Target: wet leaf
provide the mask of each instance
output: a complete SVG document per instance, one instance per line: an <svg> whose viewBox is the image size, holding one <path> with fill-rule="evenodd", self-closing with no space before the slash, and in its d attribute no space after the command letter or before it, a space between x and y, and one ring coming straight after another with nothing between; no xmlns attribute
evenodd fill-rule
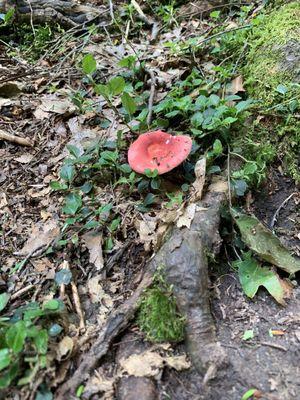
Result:
<svg viewBox="0 0 300 400"><path fill-rule="evenodd" d="M255 217L240 213L238 213L233 210L232 211L235 221L241 233L242 239L247 246L256 253L264 260L278 267L291 274L293 274L300 270L300 259L291 255L289 251L271 231L267 228Z"/></svg>

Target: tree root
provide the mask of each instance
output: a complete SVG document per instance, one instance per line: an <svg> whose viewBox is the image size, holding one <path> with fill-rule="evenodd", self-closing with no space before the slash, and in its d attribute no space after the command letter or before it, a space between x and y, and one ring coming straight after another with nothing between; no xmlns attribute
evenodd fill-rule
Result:
<svg viewBox="0 0 300 400"><path fill-rule="evenodd" d="M208 286L208 254L214 255L218 253L221 242L218 231L220 219L220 209L226 198L227 184L220 181L217 185L211 185L209 192L202 201L198 202L194 219L190 228L174 229L165 243L147 266L147 270L140 284L132 296L110 317L94 343L71 378L58 390L56 399L69 399L79 385L88 378L90 373L97 365L101 359L107 352L115 337L125 330L128 324L134 317L139 305L139 300L145 289L151 285L153 275L157 268L162 266L168 283L172 285L179 310L186 318L186 344L189 355L196 369L203 375L205 383L214 377L218 368L225 361L225 352L217 341L214 323L210 310Z"/></svg>

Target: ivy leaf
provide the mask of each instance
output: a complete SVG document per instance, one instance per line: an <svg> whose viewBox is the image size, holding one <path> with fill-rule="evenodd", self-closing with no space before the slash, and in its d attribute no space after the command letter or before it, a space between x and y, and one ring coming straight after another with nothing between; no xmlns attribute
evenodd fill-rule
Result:
<svg viewBox="0 0 300 400"><path fill-rule="evenodd" d="M4 293L0 294L0 311L2 311L6 306L9 300L10 296L8 293Z"/></svg>
<svg viewBox="0 0 300 400"><path fill-rule="evenodd" d="M196 128L200 127L202 125L204 118L203 119L203 114L200 112L196 112L191 118L192 127L193 125Z"/></svg>
<svg viewBox="0 0 300 400"><path fill-rule="evenodd" d="M90 75L96 71L97 65L96 61L92 54L88 54L86 55L85 55L82 61L82 68L83 72L87 75Z"/></svg>
<svg viewBox="0 0 300 400"><path fill-rule="evenodd" d="M108 87L111 94L111 95L115 96L118 95L123 92L124 89L126 84L124 78L119 76L112 78L108 83Z"/></svg>
<svg viewBox="0 0 300 400"><path fill-rule="evenodd" d="M60 173L60 178L67 182L71 182L74 178L75 174L75 169L73 165L71 165L67 164L62 167Z"/></svg>
<svg viewBox="0 0 300 400"><path fill-rule="evenodd" d="M19 353L23 348L24 343L27 335L25 322L21 320L11 326L7 331L5 337L7 345L12 349L14 353Z"/></svg>
<svg viewBox="0 0 300 400"><path fill-rule="evenodd" d="M0 350L0 371L9 365L11 361L11 357L10 352L8 348L5 348Z"/></svg>
<svg viewBox="0 0 300 400"><path fill-rule="evenodd" d="M245 293L248 297L253 298L257 292L258 288L261 286L265 287L270 294L274 297L277 302L283 305L285 304L284 299L285 292L283 287L277 274L273 271L268 268L262 266L253 258L247 256L247 259L234 262L234 266L238 267L239 279L242 287Z"/></svg>
<svg viewBox="0 0 300 400"><path fill-rule="evenodd" d="M288 92L288 88L285 85L279 84L276 89L277 92L283 95L284 95Z"/></svg>
<svg viewBox="0 0 300 400"><path fill-rule="evenodd" d="M75 215L78 210L82 205L82 199L80 194L76 193L71 193L66 196L65 204L63 208L63 212L66 214L73 215Z"/></svg>
<svg viewBox="0 0 300 400"><path fill-rule="evenodd" d="M122 104L125 109L126 110L128 114L133 115L135 112L137 108L137 106L133 98L126 92L124 92L121 97Z"/></svg>

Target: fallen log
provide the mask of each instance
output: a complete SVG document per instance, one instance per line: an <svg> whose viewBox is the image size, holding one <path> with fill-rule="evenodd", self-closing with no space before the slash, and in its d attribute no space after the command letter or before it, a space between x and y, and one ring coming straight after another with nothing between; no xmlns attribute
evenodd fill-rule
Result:
<svg viewBox="0 0 300 400"><path fill-rule="evenodd" d="M90 21L96 21L98 17L102 16L109 12L108 7L104 6L94 7L90 5L83 5L71 0L0 0L0 13L6 13L9 9L14 8L15 12L14 18L18 21L23 22L28 22L36 24L54 23L58 23L66 28L70 28L87 23Z"/></svg>

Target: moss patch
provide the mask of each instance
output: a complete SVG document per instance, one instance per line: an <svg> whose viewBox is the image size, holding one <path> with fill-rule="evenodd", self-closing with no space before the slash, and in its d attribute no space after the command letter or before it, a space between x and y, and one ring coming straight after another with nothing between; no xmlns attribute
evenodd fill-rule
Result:
<svg viewBox="0 0 300 400"><path fill-rule="evenodd" d="M277 86L283 84L289 88L289 96L294 97L299 88L292 88L292 82L300 82L300 75L299 64L296 57L300 57L300 2L292 2L281 7L264 16L259 23L253 30L253 35L249 38L250 46L250 50L247 57L247 62L243 72L246 79L246 85L250 95L258 99L263 100L266 105L272 105L279 95L276 91Z"/></svg>
<svg viewBox="0 0 300 400"><path fill-rule="evenodd" d="M145 333L148 340L155 342L163 342L165 341L178 342L182 340L184 336L185 319L177 312L176 301L172 293L171 287L166 284L161 273L160 273L155 276L154 282L152 287L145 291L144 295L141 302L137 320L137 323L140 329Z"/></svg>

